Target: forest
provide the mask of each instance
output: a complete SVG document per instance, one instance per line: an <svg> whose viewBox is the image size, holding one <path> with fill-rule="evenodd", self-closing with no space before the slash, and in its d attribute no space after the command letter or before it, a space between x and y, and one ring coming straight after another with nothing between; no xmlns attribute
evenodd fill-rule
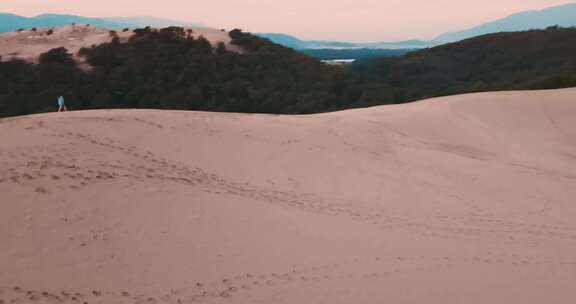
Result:
<svg viewBox="0 0 576 304"><path fill-rule="evenodd" d="M120 43L116 37L111 42L82 49L80 54L92 68L88 70L80 68L66 48L57 48L42 54L37 64L18 60L0 61L0 117L54 111L57 97L65 95L68 108L73 110L111 108L142 108L285 114L306 114L377 105L405 103L431 97L473 92L507 90L546 89L576 86L576 29L552 27L542 30L490 34L432 48L415 51L399 57L386 57L363 60L345 67L325 65L317 59L239 30L229 32L233 42L247 51L243 54L227 51L223 44L212 46L204 37L195 37L193 32L176 26L158 30L147 28L137 30L127 43Z"/></svg>

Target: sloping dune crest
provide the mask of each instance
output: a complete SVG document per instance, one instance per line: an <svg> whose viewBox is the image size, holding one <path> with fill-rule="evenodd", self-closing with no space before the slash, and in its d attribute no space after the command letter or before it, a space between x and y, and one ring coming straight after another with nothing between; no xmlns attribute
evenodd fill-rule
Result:
<svg viewBox="0 0 576 304"><path fill-rule="evenodd" d="M552 91L483 93L433 99L407 105L387 106L305 116L258 115L146 110L108 110L42 114L0 120L0 303L479 303L574 303L576 292L576 88Z"/></svg>
<svg viewBox="0 0 576 304"><path fill-rule="evenodd" d="M0 60L7 60L18 59L33 62L37 62L42 53L47 52L52 49L62 47L66 48L79 62L83 63L84 59L77 54L81 48L88 48L112 41L113 37L110 30L87 25L78 24L52 28L42 28L34 30L29 29L16 32L0 33ZM239 47L231 43L231 39L227 31L210 28L185 28L192 31L192 36L196 38L203 37L209 41L215 48L219 42L224 43L227 49L233 52L241 53L244 51ZM119 31L113 31L122 43L126 43L135 33L130 29Z"/></svg>

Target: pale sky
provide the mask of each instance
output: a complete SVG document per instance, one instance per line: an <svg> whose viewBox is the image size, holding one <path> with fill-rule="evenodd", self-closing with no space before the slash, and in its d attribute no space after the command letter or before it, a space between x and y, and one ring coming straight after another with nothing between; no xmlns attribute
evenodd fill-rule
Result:
<svg viewBox="0 0 576 304"><path fill-rule="evenodd" d="M290 34L306 39L336 40L357 42L402 40L407 39L429 39L444 32L464 29L518 12L543 8L573 2L569 0L379 0L293 0L285 1L263 0L123 0L0 0L0 12L8 12L26 16L32 16L44 13L58 13L73 14L94 17L147 15L202 23L212 27L231 29L236 27L251 32L278 32Z"/></svg>

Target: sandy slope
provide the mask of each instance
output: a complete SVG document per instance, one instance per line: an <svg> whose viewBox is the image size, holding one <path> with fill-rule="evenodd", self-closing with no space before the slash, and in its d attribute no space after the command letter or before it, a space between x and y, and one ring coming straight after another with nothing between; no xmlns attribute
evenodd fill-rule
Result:
<svg viewBox="0 0 576 304"><path fill-rule="evenodd" d="M408 105L379 107L308 116L251 115L138 110L88 111L54 113L0 120L0 303L331 303L575 303L576 294L576 88L556 91L487 93L441 98Z"/></svg>
<svg viewBox="0 0 576 304"><path fill-rule="evenodd" d="M18 32L4 33L0 33L0 56L4 61L12 59L22 59L27 61L36 62L41 54L55 48L64 47L68 49L71 54L76 54L82 48L109 42L113 39L109 30L86 25L71 25L62 27L54 28L52 34L48 35L49 28L43 28L36 31L29 30L25 30ZM237 46L230 44L230 38L227 31L223 31L211 28L189 28L193 30L193 36L198 37L203 36L215 46L220 42L224 42L228 50L233 51L242 52ZM126 42L133 34L132 30L124 32L120 30L116 33L122 42Z"/></svg>

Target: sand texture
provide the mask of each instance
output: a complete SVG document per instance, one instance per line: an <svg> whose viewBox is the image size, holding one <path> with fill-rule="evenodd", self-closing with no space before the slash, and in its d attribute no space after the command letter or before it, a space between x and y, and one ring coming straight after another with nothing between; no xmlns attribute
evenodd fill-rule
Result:
<svg viewBox="0 0 576 304"><path fill-rule="evenodd" d="M306 116L261 115L149 110L106 110L43 114L0 120L0 303L324 303L529 304L576 303L576 88L564 90L486 93L439 98L406 105L386 106Z"/></svg>
<svg viewBox="0 0 576 304"><path fill-rule="evenodd" d="M53 28L40 28L35 31L28 29L18 32L0 33L0 56L3 61L14 59L19 59L31 62L37 62L41 54L55 48L64 47L74 56L76 60L83 62L83 58L76 55L81 48L111 42L113 37L110 33L110 30L82 24ZM226 47L229 51L242 52L241 48L230 43L231 39L226 31L210 28L187 28L193 31L192 35L196 38L202 36L208 40L214 47L220 42L225 43ZM122 43L127 42L130 37L134 34L131 28L130 31L116 30L116 34ZM54 32L48 35L50 30Z"/></svg>

